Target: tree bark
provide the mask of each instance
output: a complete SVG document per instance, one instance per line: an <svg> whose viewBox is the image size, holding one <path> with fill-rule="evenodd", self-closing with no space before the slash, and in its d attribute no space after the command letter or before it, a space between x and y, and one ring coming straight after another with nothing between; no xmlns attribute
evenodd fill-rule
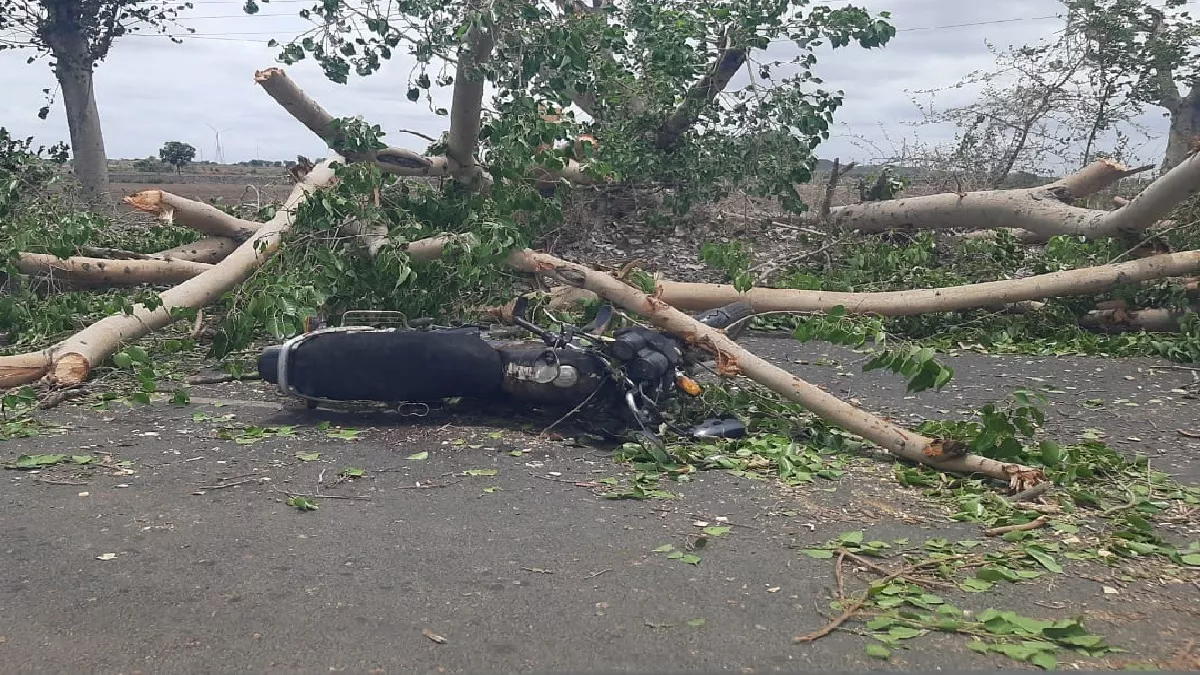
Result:
<svg viewBox="0 0 1200 675"><path fill-rule="evenodd" d="M54 73L61 89L71 142L72 170L82 185L84 197L94 205L107 206L112 203L109 187L107 160L101 123L94 93L94 71L85 36L79 34L59 34L50 42L55 60Z"/></svg>
<svg viewBox="0 0 1200 675"><path fill-rule="evenodd" d="M63 259L50 254L19 253L15 266L24 274L39 275L63 282L73 289L88 288L107 288L148 284L177 284L211 269L212 265L180 260L137 259L115 260L75 256Z"/></svg>
<svg viewBox="0 0 1200 675"><path fill-rule="evenodd" d="M698 119L702 111L715 100L746 62L748 54L747 48L739 47L727 47L721 51L708 73L689 89L676 109L661 125L657 134L656 145L660 150L669 151L675 148L684 134Z"/></svg>
<svg viewBox="0 0 1200 675"><path fill-rule="evenodd" d="M1170 110L1170 122L1167 147L1161 169L1165 172L1177 167L1200 148L1200 83L1192 86L1188 94L1177 101L1177 105Z"/></svg>
<svg viewBox="0 0 1200 675"><path fill-rule="evenodd" d="M448 176L450 167L448 161L440 157L430 158L405 149L392 147L366 152L352 152L345 150L344 138L333 126L334 117L305 94L282 69L274 67L255 72L255 82L291 115L328 144L331 149L345 157L349 161L368 161L376 163L383 171L401 176Z"/></svg>
<svg viewBox="0 0 1200 675"><path fill-rule="evenodd" d="M489 29L482 29L476 25L468 30L464 44L458 54L451 104L447 155L452 164L451 173L459 182L472 187L478 186L481 174L476 158L476 153L481 125L482 102L486 80L481 71L489 59L494 45L494 39ZM485 0L472 0L468 5L468 14L490 12L491 4Z"/></svg>
<svg viewBox="0 0 1200 675"><path fill-rule="evenodd" d="M238 242L230 237L207 237L192 243L179 246L159 252L154 255L167 259L183 260L215 264L221 261L237 248Z"/></svg>
<svg viewBox="0 0 1200 675"><path fill-rule="evenodd" d="M1112 309L1092 311L1080 318L1080 326L1089 330L1108 333L1115 333L1144 330L1150 332L1177 332L1180 328L1180 322L1190 309L1153 308L1138 310ZM1191 312L1200 312L1200 304L1190 307Z"/></svg>
<svg viewBox="0 0 1200 675"><path fill-rule="evenodd" d="M294 117L350 161L368 161L376 163L382 171L399 176L451 176L453 167L451 160L446 157L427 157L406 149L393 147L362 153L341 153L339 149L345 145L332 125L333 117L307 95L279 68L270 68L256 73L256 81L277 102ZM549 178L561 178L576 184L591 184L597 181L586 172L586 167L573 160L569 160L561 171L548 173ZM486 191L490 188L490 176L483 173L481 190Z"/></svg>
<svg viewBox="0 0 1200 675"><path fill-rule="evenodd" d="M160 294L162 306L152 310L141 304L135 306L132 314L115 314L98 321L60 343L40 352L10 356L0 356L0 386L15 386L46 377L55 385L69 386L81 383L88 378L93 368L110 356L124 343L139 338L172 322L171 310L180 307L200 308L214 303L224 294L242 282L278 248L282 235L292 226L297 208L311 193L333 181L334 173L330 164L341 159L335 156L319 164L297 185L275 216L220 263Z"/></svg>
<svg viewBox="0 0 1200 675"><path fill-rule="evenodd" d="M868 202L831 209L827 222L837 227L868 233L907 228L928 229L957 228L984 229L1021 228L1042 237L1064 234L1099 237L1143 229L1158 221L1191 195L1200 179L1200 162L1187 161L1155 181L1125 207L1115 211L1094 210L1070 206L1071 202L1132 174L1152 167L1129 169L1110 161L1101 160L1073 175L1048 185L1027 189L950 193L886 201Z"/></svg>
<svg viewBox="0 0 1200 675"><path fill-rule="evenodd" d="M141 211L156 214L166 222L190 228L215 237L226 237L240 242L251 236L259 229L260 225L231 215L211 205L185 198L160 190L146 190L124 197L123 202Z"/></svg>
<svg viewBox="0 0 1200 675"><path fill-rule="evenodd" d="M907 460L930 465L940 470L983 474L995 479L1007 481L1013 489L1025 489L1046 479L1042 471L1021 465L1005 463L970 454L955 456L944 454L943 442L909 431L851 405L747 351L720 331L704 325L657 298L645 294L608 274L550 256L527 251L514 253L509 259L511 265L528 273L546 275L572 286L586 289L623 308L645 318L657 327L671 332L716 357L719 372L724 375L744 375L797 403L826 420L862 437Z"/></svg>

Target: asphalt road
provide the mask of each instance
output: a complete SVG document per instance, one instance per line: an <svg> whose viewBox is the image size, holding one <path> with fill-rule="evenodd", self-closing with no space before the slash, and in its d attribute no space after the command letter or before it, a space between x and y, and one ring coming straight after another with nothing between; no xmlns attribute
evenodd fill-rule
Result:
<svg viewBox="0 0 1200 675"><path fill-rule="evenodd" d="M286 410L270 391L253 383L195 387L192 405L113 406L108 410L64 406L43 415L66 432L0 443L0 458L55 452L110 457L106 464L0 473L0 671L71 673L398 673L603 672L992 669L1021 667L1007 658L974 654L956 636L923 636L886 663L866 657L863 638L845 630L801 646L791 639L825 624L835 583L830 562L797 553L855 528L877 539L980 538L978 525L954 522L893 481L889 464L866 459L842 480L791 489L711 471L671 487L677 500L605 500L603 478L623 475L607 451L539 438L534 431L437 414L422 418ZM956 380L944 392L907 396L898 377L858 372L851 353L762 338L744 340L753 350L870 409L907 421L923 416L946 417L1021 387L1051 386L1055 391L1049 433L1066 438L1090 428L1193 484L1200 478L1199 442L1176 431L1198 428L1197 401L1172 392L1193 382L1190 370L1150 370L1156 362L968 355L952 359ZM1089 628L1128 650L1129 661L1167 659L1200 631L1200 590L1195 583L1165 584L1152 578L1124 581L1073 568L1064 575L953 599L969 609L1009 608L1041 616L1085 616ZM731 525L729 534L710 540L696 566L654 551L667 543L681 548L700 523ZM217 437L220 425L297 425L294 434L243 444ZM330 437L315 425L322 420L362 432L355 441ZM287 504L287 493L318 494L318 510L303 512ZM365 470L364 477L338 481L347 466ZM1196 538L1194 520L1177 534Z"/></svg>

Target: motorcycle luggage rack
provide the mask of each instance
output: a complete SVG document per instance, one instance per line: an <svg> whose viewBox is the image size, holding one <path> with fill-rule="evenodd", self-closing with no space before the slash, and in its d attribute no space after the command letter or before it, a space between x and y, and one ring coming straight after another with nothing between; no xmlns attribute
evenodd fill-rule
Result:
<svg viewBox="0 0 1200 675"><path fill-rule="evenodd" d="M354 326L385 327L393 327L408 330L413 329L406 315L401 311L378 310L348 310L342 314L341 326L346 327Z"/></svg>

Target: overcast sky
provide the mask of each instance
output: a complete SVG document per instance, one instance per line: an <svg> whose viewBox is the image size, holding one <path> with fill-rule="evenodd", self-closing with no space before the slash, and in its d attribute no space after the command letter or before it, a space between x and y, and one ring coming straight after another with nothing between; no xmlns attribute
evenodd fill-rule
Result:
<svg viewBox="0 0 1200 675"><path fill-rule="evenodd" d="M95 87L108 153L113 159L153 156L166 140L181 140L195 145L204 159L215 159L217 129L225 161L324 156L326 147L253 84L253 71L273 65L277 50L265 44L272 37L285 41L309 26L295 11L312 5L311 0L274 0L253 17L241 13L241 0L195 0L196 8L185 13L182 23L197 30L180 45L161 37L135 36L120 38L97 72ZM1052 17L1062 6L1054 0L1014 0L972 3L961 0L861 0L855 3L875 11L891 11L898 34L886 48L868 51L852 46L824 55L816 70L828 89L843 89L846 103L837 113L834 137L818 149L818 156L866 161L879 156L854 139L863 136L887 154L916 131L903 123L921 118L912 101L915 90L951 85L973 70L988 68L993 62L984 40L999 46L1030 44L1062 27L1061 20ZM330 83L310 60L288 67L289 75L335 116L360 114L383 127L391 144L421 149L426 141L395 133L404 127L437 136L444 130L447 118L430 115L424 103L410 103L404 96L411 59L401 58L386 63L381 71L365 79L352 76L347 86ZM33 136L46 145L69 137L60 98L55 103L47 120L35 117L44 102L43 89L57 86L45 61L24 65L30 50L0 52L0 122L18 137ZM1165 146L1165 121L1155 113L1142 120L1156 133L1141 154L1155 162ZM948 132L921 128L922 141L944 141ZM448 89L442 95L448 108Z"/></svg>

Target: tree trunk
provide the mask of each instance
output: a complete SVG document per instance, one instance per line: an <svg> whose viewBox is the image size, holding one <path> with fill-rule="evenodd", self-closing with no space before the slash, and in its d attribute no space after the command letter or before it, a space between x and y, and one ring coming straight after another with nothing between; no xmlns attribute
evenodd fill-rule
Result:
<svg viewBox="0 0 1200 675"><path fill-rule="evenodd" d="M109 187L107 160L100 118L94 94L94 70L83 35L63 35L54 40L55 76L61 88L71 143L73 171L82 185L85 198L93 204L106 206L112 203Z"/></svg>
<svg viewBox="0 0 1200 675"><path fill-rule="evenodd" d="M1166 172L1181 164L1200 144L1200 83L1192 87L1187 96L1182 98L1176 108L1171 110L1168 143L1161 170Z"/></svg>

